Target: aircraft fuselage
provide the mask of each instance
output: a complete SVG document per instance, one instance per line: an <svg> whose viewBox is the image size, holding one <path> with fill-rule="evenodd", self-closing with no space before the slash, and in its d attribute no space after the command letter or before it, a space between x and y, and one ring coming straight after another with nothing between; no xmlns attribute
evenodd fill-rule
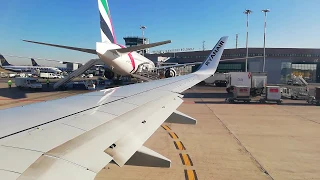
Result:
<svg viewBox="0 0 320 180"><path fill-rule="evenodd" d="M61 73L62 71L57 68L50 67L46 67L30 66L19 66L9 65L7 66L2 66L3 69L8 70L14 72L31 72L36 70L40 70L40 72L57 73Z"/></svg>
<svg viewBox="0 0 320 180"><path fill-rule="evenodd" d="M112 49L115 49L124 48L124 46L116 44L105 43L97 42L97 46L96 50L99 57L107 66L111 68L111 70L118 74L119 75L123 75L123 76L132 74L136 73L140 70L139 67L150 69L154 68L156 66L155 65L152 61L136 52L123 53L119 53L116 51Z"/></svg>

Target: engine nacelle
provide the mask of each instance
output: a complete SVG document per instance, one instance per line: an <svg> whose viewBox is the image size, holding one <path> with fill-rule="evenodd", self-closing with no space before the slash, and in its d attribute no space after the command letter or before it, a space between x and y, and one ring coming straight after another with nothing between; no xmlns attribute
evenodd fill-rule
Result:
<svg viewBox="0 0 320 180"><path fill-rule="evenodd" d="M175 69L171 68L166 70L165 71L165 78L175 77L177 74Z"/></svg>
<svg viewBox="0 0 320 180"><path fill-rule="evenodd" d="M104 75L107 79L112 80L114 78L115 74L114 72L109 69L105 69Z"/></svg>

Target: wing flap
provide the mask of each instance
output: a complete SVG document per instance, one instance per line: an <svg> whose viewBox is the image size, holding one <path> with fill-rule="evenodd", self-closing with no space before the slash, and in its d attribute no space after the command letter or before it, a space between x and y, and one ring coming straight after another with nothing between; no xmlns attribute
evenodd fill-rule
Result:
<svg viewBox="0 0 320 180"><path fill-rule="evenodd" d="M55 173L59 172L65 174L69 175L69 169L62 170L61 166L67 168L66 162L95 173L99 172L100 170L112 160L112 157L105 153L104 152L108 147L116 142L128 133L137 128L141 124L142 118L143 120L147 114L152 114L163 106L158 102L166 100L167 94L164 94L156 99L140 106L120 116L108 121L105 123L72 139L60 145L55 144L56 147L44 153L45 157L42 156L36 161L23 173L22 177L29 177L29 174L34 174L34 177L40 178L45 177L50 177L51 172L55 178ZM39 131L39 137L41 133L43 137L46 137L47 142L51 142L55 137L53 135L43 134L44 131ZM63 131L60 124L51 130L56 129L55 134ZM33 143L29 141L26 143L34 144L31 146L36 147L35 143L45 141L35 138ZM75 117L75 119L80 118L84 118L88 121L90 120L86 117L79 115L79 117ZM104 113L100 113L100 118L104 118ZM115 105L114 104L110 104L109 108ZM31 133L30 140L33 139ZM23 141L24 137L20 139ZM51 158L49 162L48 157ZM64 120L63 123L67 123ZM47 163L51 163L48 166ZM39 172L43 171L43 173Z"/></svg>
<svg viewBox="0 0 320 180"><path fill-rule="evenodd" d="M18 179L19 180L28 180L32 179L41 180L53 180L64 179L89 180L93 180L96 175L97 174L81 166L74 163L70 162L57 158L45 155L43 155L22 174Z"/></svg>
<svg viewBox="0 0 320 180"><path fill-rule="evenodd" d="M157 100L160 96L161 97L172 95L172 92L163 91L159 91L155 90L156 91L148 91L141 94L136 95L129 98L123 99L122 102L123 102L136 105L139 106L149 102Z"/></svg>
<svg viewBox="0 0 320 180"><path fill-rule="evenodd" d="M138 106L133 104L122 102L124 101L117 101L112 103L112 106L101 106L95 109L94 111L102 112L107 113L114 115L119 116L123 114L128 111L132 110L138 107Z"/></svg>
<svg viewBox="0 0 320 180"><path fill-rule="evenodd" d="M165 167L169 168L171 165L171 160L152 150L144 146L142 146L126 163L126 165L140 166L151 167Z"/></svg>
<svg viewBox="0 0 320 180"><path fill-rule="evenodd" d="M131 157L147 140L159 127L172 113L172 111L175 111L183 101L182 99L177 96L177 94L171 94L170 96L162 98L155 103L151 103L150 105L153 109L157 109L153 113L149 114L144 113L144 118L139 121L143 121L142 122L120 139L114 143L117 147L108 148L106 151L109 155L113 157L114 160L121 168Z"/></svg>
<svg viewBox="0 0 320 180"><path fill-rule="evenodd" d="M64 122L65 125L69 125L69 126L78 128L84 130L88 131L105 123L115 118L116 118L116 116L111 114L100 112L94 112L94 109L93 111L87 114L85 114L80 117L71 119L70 121Z"/></svg>
<svg viewBox="0 0 320 180"><path fill-rule="evenodd" d="M6 180L15 180L21 175L18 173L14 172L1 169L0 170L0 177Z"/></svg>
<svg viewBox="0 0 320 180"><path fill-rule="evenodd" d="M30 165L31 164L39 158L42 154L41 152L29 150L27 149L8 147L4 146L0 146L0 154L6 154L6 156L1 156L0 167L1 170L5 170L8 172L14 172L19 175L23 173ZM1 179L3 179L1 175Z"/></svg>
<svg viewBox="0 0 320 180"><path fill-rule="evenodd" d="M25 136L21 136L19 137L6 142L2 145L23 149L27 149L44 153L80 135L84 133L85 131L78 128L73 127L66 125L58 123L54 123L40 128L31 130L26 133ZM63 132L61 133L57 133L57 131ZM43 143L38 143L41 142Z"/></svg>

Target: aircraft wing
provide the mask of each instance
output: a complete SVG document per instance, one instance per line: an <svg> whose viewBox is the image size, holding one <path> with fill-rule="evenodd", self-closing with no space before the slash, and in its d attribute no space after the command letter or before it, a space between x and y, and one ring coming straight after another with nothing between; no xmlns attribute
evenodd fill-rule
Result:
<svg viewBox="0 0 320 180"><path fill-rule="evenodd" d="M31 59L40 60L51 61L63 64L69 63L84 64L83 62L67 61L58 60L45 58L35 57L22 56L12 55L7 55L5 56L13 57L22 58L29 59L33 58Z"/></svg>
<svg viewBox="0 0 320 180"><path fill-rule="evenodd" d="M180 93L213 75L217 67L228 38L222 37L202 65L199 70L191 74L181 76L125 86L72 96L60 99L1 110L0 111L0 179L11 180L15 179L60 180L74 179L81 180L93 180L98 172L112 160L121 167L137 152L144 155L159 160L163 164L170 165L170 160L163 156L143 146L146 141L157 129L179 106L183 101ZM149 158L140 158L139 161L144 161Z"/></svg>

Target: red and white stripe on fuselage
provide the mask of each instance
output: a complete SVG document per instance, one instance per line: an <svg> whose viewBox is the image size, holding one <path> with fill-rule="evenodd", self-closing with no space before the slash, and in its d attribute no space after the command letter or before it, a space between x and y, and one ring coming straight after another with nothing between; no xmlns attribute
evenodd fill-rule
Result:
<svg viewBox="0 0 320 180"><path fill-rule="evenodd" d="M153 62L147 58L143 56L136 52L131 52L127 53L132 65L132 71L131 69L130 74L134 73L138 70L139 66L139 65L143 64L149 68L154 68L155 66ZM116 44L122 48L126 48L125 46L118 44Z"/></svg>
<svg viewBox="0 0 320 180"><path fill-rule="evenodd" d="M124 75L129 75L137 72L138 69L141 64L145 64L146 65L150 68L154 67L154 63L152 61L136 52L132 52L120 54L116 53L112 51L114 49L125 48L124 46L116 44L109 43L97 42L96 45L96 51L101 60L105 62L105 64L111 68L116 74L126 76Z"/></svg>
<svg viewBox="0 0 320 180"><path fill-rule="evenodd" d="M128 56L131 62L133 70L132 68L132 71L130 73L134 72L136 69L135 61L132 55L132 52L130 52L129 51ZM118 45L122 48L125 48L125 46L118 44L116 45Z"/></svg>
<svg viewBox="0 0 320 180"><path fill-rule="evenodd" d="M121 48L119 45L111 43L97 42L96 45L96 50L97 54L102 61L114 72L119 75L125 76L130 74L133 69L132 63L130 57L126 54L128 53L123 54L119 54L112 51L113 49L117 49ZM136 67L136 62L135 65Z"/></svg>

